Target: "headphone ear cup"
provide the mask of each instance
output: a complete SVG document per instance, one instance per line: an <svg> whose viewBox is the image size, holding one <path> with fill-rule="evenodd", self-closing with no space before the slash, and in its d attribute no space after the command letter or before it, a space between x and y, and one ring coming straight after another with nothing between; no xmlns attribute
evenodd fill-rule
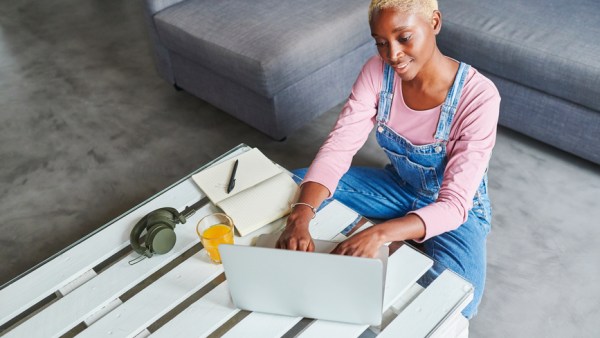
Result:
<svg viewBox="0 0 600 338"><path fill-rule="evenodd" d="M148 218L146 227L147 231L145 242L146 247L153 253L162 254L166 253L174 247L176 240L176 236L174 230L176 223L173 216L173 211L178 212L172 208L161 208L150 213L147 217Z"/></svg>
<svg viewBox="0 0 600 338"><path fill-rule="evenodd" d="M146 246L151 252L159 254L164 254L170 251L174 246L176 241L176 237L175 232L172 226L164 223L160 223L162 224L157 224L148 229L145 242Z"/></svg>

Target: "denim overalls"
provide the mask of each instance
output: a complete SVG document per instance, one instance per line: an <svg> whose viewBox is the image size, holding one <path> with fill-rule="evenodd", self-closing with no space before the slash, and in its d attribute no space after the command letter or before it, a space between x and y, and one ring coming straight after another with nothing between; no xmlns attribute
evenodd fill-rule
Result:
<svg viewBox="0 0 600 338"><path fill-rule="evenodd" d="M454 83L443 103L439 120L434 137L436 141L432 144L414 145L387 126L393 96L394 76L394 69L386 64L377 117L376 136L378 142L389 158L392 164L385 169L394 171L403 188L410 192L410 199L401 201L412 210L421 208L435 201L438 196L447 161L446 154L446 144L448 140L452 123L470 67L461 62ZM491 215L490 202L487 193L487 174L486 172L473 199L473 207L469 213L469 219L455 231L432 238L424 243L424 251L443 265L464 276L475 285L475 299L463 312L468 319L475 314L482 295L485 279L485 238L490 229ZM477 229L467 229L473 226ZM476 249L471 246L481 247Z"/></svg>
<svg viewBox="0 0 600 338"><path fill-rule="evenodd" d="M453 84L442 107L433 143L424 145L414 145L387 126L393 97L395 72L389 65L385 65L382 91L380 95L376 122L376 139L391 161L385 168L352 167L341 179L333 197L368 218L375 219L390 219L404 216L410 211L418 209L434 202L438 196L447 160L446 155L446 147L453 119L470 66L461 62ZM425 253L441 264L436 264L426 278L433 279L447 267L470 281L475 287L474 300L463 310L463 315L470 319L476 313L484 288L486 269L486 237L490 229L491 209L487 191L487 173L483 178L473 200L473 207L469 212L468 220L456 229L431 238L422 244ZM306 170L300 170L295 173L303 178Z"/></svg>
<svg viewBox="0 0 600 338"><path fill-rule="evenodd" d="M414 194L416 198L413 202L411 210L423 207L435 201L438 196L447 161L446 154L446 144L448 140L452 123L469 70L470 66L461 62L455 80L442 106L440 116L434 137L436 142L431 144L421 145L415 145L391 129L387 125L389 119L394 87L394 69L386 64L384 72L382 91L380 95L377 117L376 136L378 142L387 155L402 184ZM487 174L486 172L473 200L473 210L489 223L491 219L491 210L487 193Z"/></svg>

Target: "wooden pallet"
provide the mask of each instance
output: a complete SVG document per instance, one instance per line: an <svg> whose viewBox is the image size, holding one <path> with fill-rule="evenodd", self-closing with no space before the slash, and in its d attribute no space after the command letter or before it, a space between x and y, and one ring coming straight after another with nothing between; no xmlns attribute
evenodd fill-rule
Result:
<svg viewBox="0 0 600 338"><path fill-rule="evenodd" d="M415 282L432 267L433 261L408 245L403 245L389 257L384 296L384 321L381 327L374 327L242 311L234 307L230 299L222 266L211 263L199 243L194 227L202 216L218 210L209 203L176 229L177 243L168 254L158 255L134 265L128 263L139 256L129 249L129 233L137 221L152 210L167 206L182 210L205 196L190 178L195 172L114 220L78 243L55 256L18 279L10 282L0 290L0 335L4 337L148 337L196 337L215 336L238 337L356 337L369 334L385 337L465 337L468 333L468 323L460 313L472 298L472 286L454 273L446 270L425 288ZM311 234L318 239L341 241L347 237L341 232L353 223L364 229L372 224L368 222L357 222L360 216L340 203L334 201L320 211L311 224ZM281 229L285 220L278 220L243 238L235 237L236 244L251 245L255 236ZM249 149L246 145L241 145L199 170Z"/></svg>

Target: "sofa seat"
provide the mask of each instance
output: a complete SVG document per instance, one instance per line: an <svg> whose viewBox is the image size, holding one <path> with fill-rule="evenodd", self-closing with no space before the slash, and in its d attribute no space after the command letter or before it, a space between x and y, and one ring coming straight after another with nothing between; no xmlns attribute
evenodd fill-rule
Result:
<svg viewBox="0 0 600 338"><path fill-rule="evenodd" d="M549 0L542 3L526 0L489 1L471 0L447 0L439 2L443 17L443 27L438 39L439 48L448 55L471 64L494 81L499 88L502 99L500 123L511 128L600 164L600 148L596 139L600 133L600 34L600 3L596 0Z"/></svg>
<svg viewBox="0 0 600 338"><path fill-rule="evenodd" d="M157 14L155 20L160 39L169 50L192 59L220 75L229 78L262 95L271 96L319 69L372 40L367 29L367 7L362 0L333 0L329 1L299 0L294 1L266 0L241 1L236 0L192 0L179 3Z"/></svg>
<svg viewBox="0 0 600 338"><path fill-rule="evenodd" d="M316 117L347 99L353 84L364 62L375 53L367 18L369 1L360 0L329 0L325 1L303 0L284 1L280 0L145 0L146 14L158 72L166 80L254 127L275 139L284 138Z"/></svg>

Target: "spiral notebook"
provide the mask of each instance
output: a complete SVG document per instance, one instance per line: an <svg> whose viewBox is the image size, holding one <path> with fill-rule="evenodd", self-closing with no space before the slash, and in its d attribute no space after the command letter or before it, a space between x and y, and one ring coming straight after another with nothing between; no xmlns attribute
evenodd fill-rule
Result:
<svg viewBox="0 0 600 338"><path fill-rule="evenodd" d="M295 201L298 187L288 172L274 163L255 147L248 151L237 156L217 164L192 176L193 180L203 191L211 201L233 219L236 229L240 236L244 236L288 214L290 210L290 204ZM234 189L227 194L227 188L235 160L239 160L235 177L236 181Z"/></svg>

